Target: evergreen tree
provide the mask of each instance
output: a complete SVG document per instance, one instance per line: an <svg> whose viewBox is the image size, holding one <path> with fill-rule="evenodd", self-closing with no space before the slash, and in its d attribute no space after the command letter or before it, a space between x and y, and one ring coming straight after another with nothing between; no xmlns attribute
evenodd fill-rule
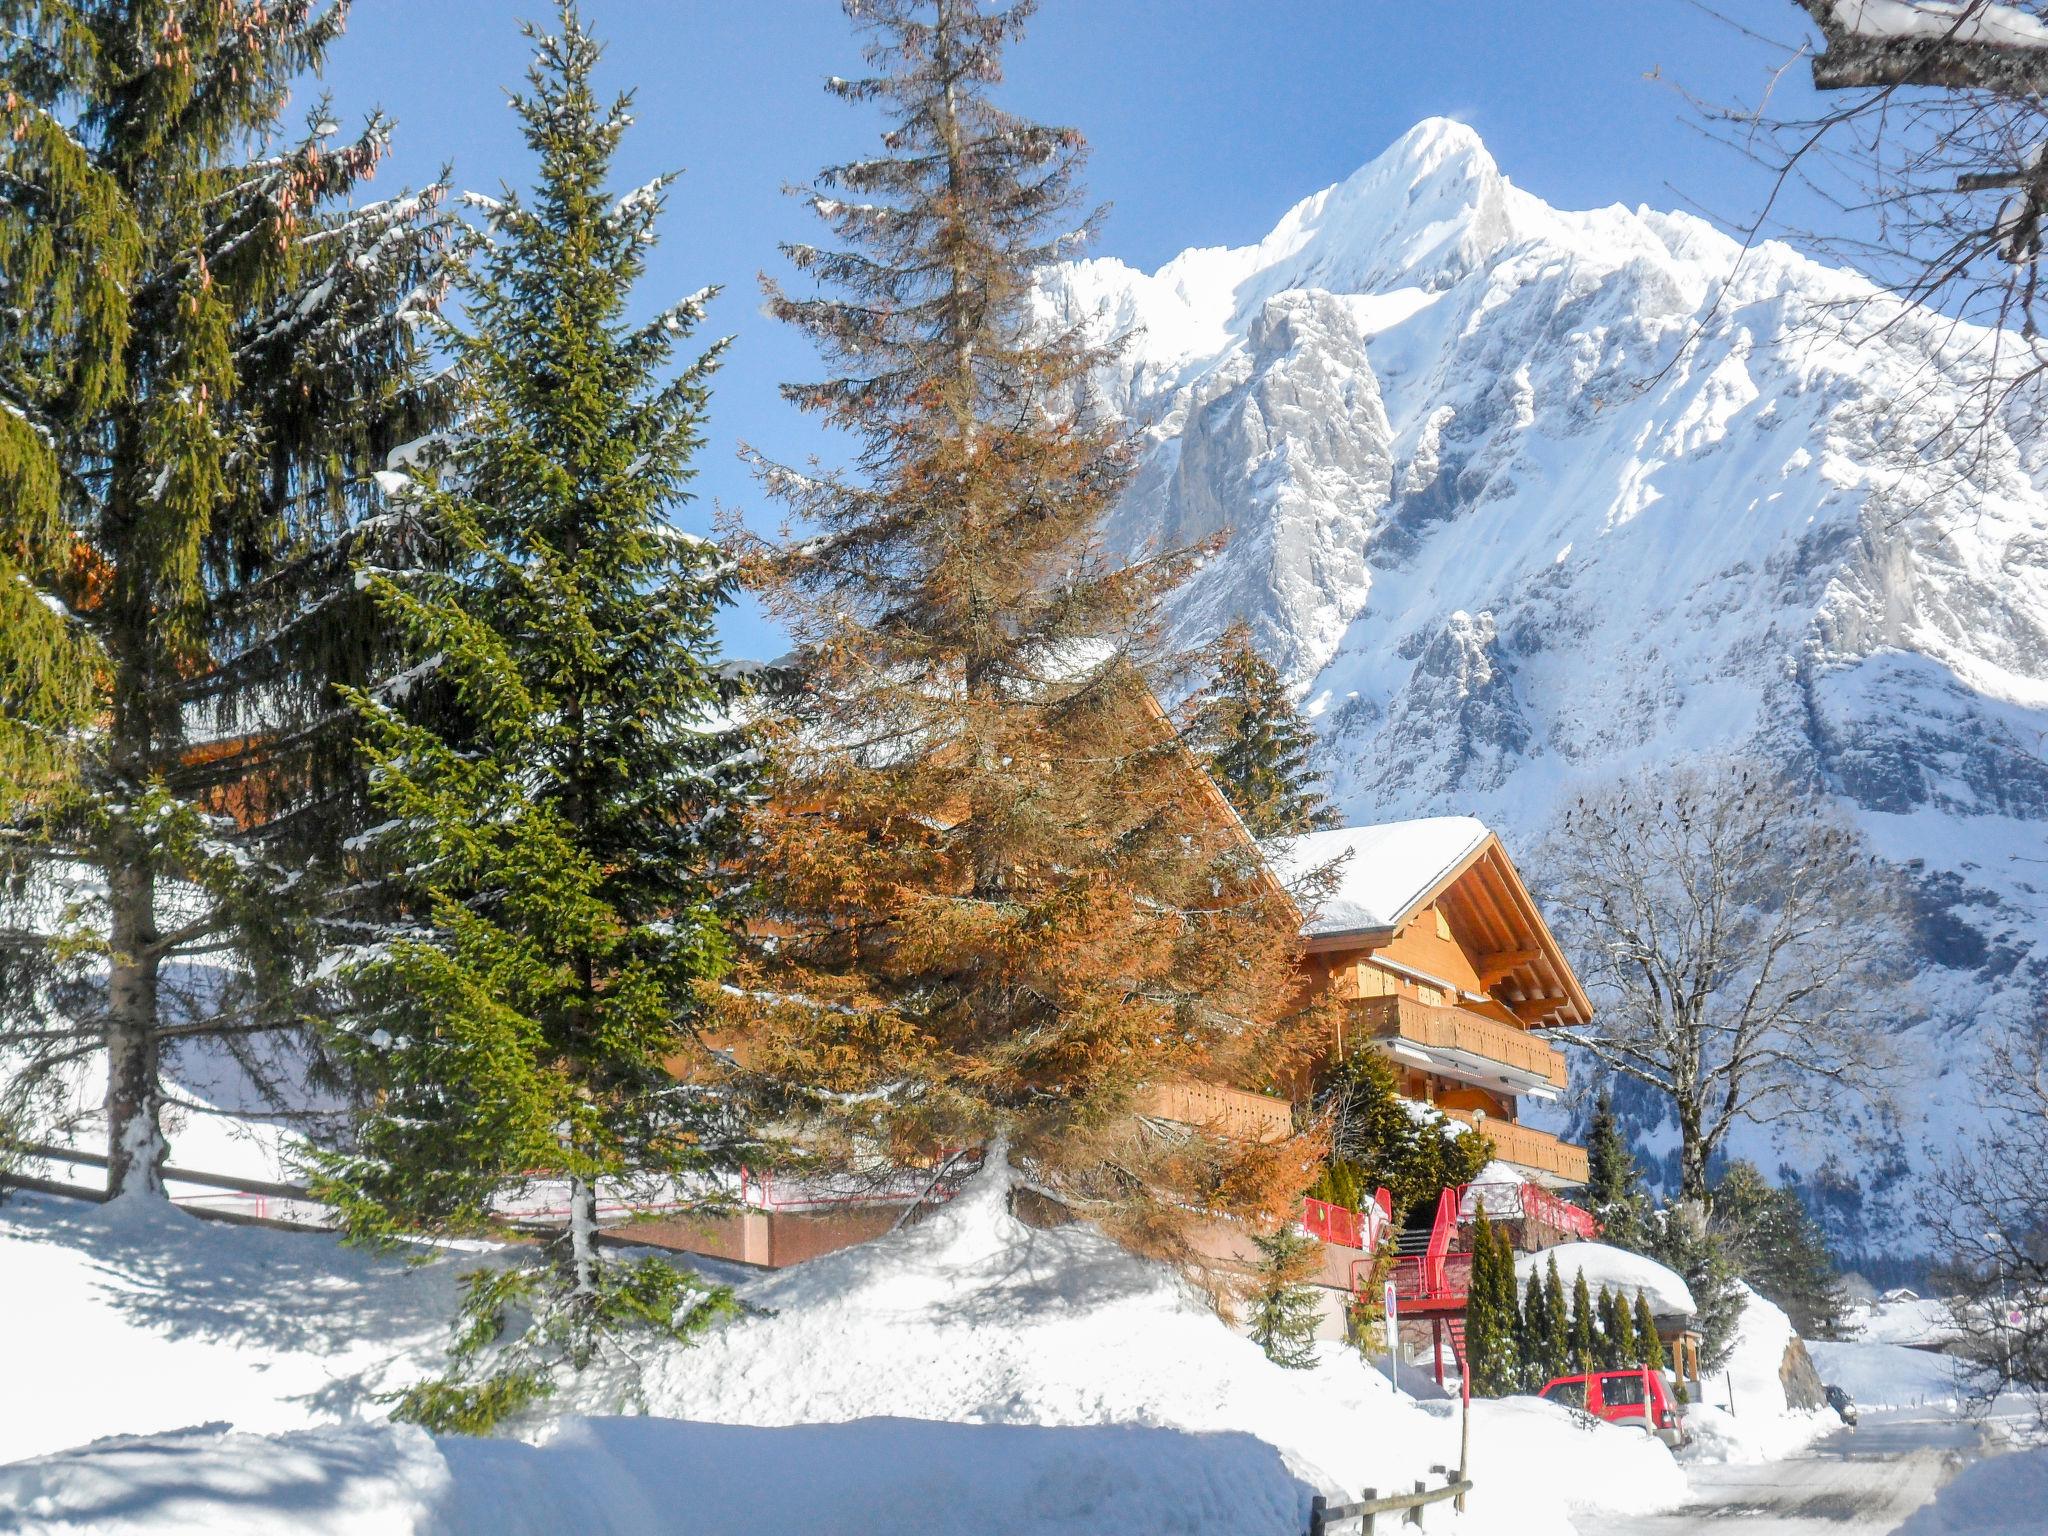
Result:
<svg viewBox="0 0 2048 1536"><path fill-rule="evenodd" d="M1316 1106L1329 1117L1332 1158L1329 1166L1332 1185L1364 1190L1387 1187L1397 1219L1435 1198L1445 1189L1469 1183L1493 1158L1493 1144L1482 1134L1438 1114L1418 1117L1414 1105L1400 1096L1395 1066L1375 1048L1353 1052L1330 1077Z"/></svg>
<svg viewBox="0 0 2048 1536"><path fill-rule="evenodd" d="M1624 1293L1616 1292L1615 1316L1611 1329L1615 1339L1615 1350L1621 1365L1625 1367L1641 1363L1641 1346L1637 1336L1634 1305Z"/></svg>
<svg viewBox="0 0 2048 1536"><path fill-rule="evenodd" d="M870 74L829 84L842 100L879 107L887 126L880 153L826 170L806 198L836 244L785 248L813 294L771 289L770 308L818 344L831 378L786 387L785 396L855 439L847 471L759 470L807 533L781 544L741 534L752 577L798 647L772 734L778 779L755 824L757 867L774 930L726 1001L751 1062L815 1088L809 1107L850 1145L903 1159L1002 1134L1041 1189L1145 1251L1197 1263L1195 1225L1220 1216L1263 1229L1299 1199L1314 1159L1305 1137L1273 1143L1184 1136L1131 1113L1145 1087L1178 1079L1258 1081L1292 992L1298 937L1290 911L1216 804L1192 789L1187 753L1154 701L1158 599L1192 569L1194 550L1122 565L1104 555L1097 530L1131 471L1128 430L1096 409L1087 381L1108 356L1082 325L1048 332L1031 305L1039 273L1077 248L1080 135L1013 116L993 99L1003 60L1032 7L985 8L976 0L861 0L846 7L865 33Z"/></svg>
<svg viewBox="0 0 2048 1536"><path fill-rule="evenodd" d="M1544 1287L1543 1345L1549 1377L1572 1374L1575 1368L1572 1363L1571 1334L1566 1296L1554 1252L1548 1256Z"/></svg>
<svg viewBox="0 0 2048 1536"><path fill-rule="evenodd" d="M1249 626L1242 619L1233 622L1205 656L1209 678L1187 704L1183 734L1193 752L1205 765L1255 838L1291 836L1337 825L1339 818L1318 789L1319 779L1311 765L1315 739L1273 666L1256 650Z"/></svg>
<svg viewBox="0 0 2048 1536"><path fill-rule="evenodd" d="M1701 1209L1693 1202L1681 1200L1651 1218L1646 1234L1647 1254L1682 1276L1696 1306L1694 1325L1701 1335L1700 1369L1710 1373L1722 1364L1731 1348L1745 1303L1739 1279Z"/></svg>
<svg viewBox="0 0 2048 1536"><path fill-rule="evenodd" d="M1521 1304L1519 1341L1522 1364L1523 1391L1536 1392L1557 1374L1549 1344L1546 1293L1541 1273L1533 1267L1528 1276Z"/></svg>
<svg viewBox="0 0 2048 1536"><path fill-rule="evenodd" d="M1582 1269L1575 1277L1572 1292L1567 1349L1572 1374L1585 1374L1598 1370L1600 1365L1600 1340L1595 1307Z"/></svg>
<svg viewBox="0 0 2048 1536"><path fill-rule="evenodd" d="M448 696L424 712L404 690L355 693L385 827L376 849L410 874L411 920L354 961L350 1057L377 1097L350 1153L330 1160L328 1191L359 1238L402 1227L477 1228L509 1194L540 1181L567 1209L530 1264L473 1275L449 1375L408 1393L400 1414L437 1428L482 1430L551 1390L560 1369L634 1362L620 1336L637 1329L685 1342L733 1307L729 1296L660 1261L618 1262L597 1246L599 1186L644 1186L673 1200L695 1174L746 1147L746 1118L720 1087L698 1033L704 997L726 964L732 893L724 873L754 776L746 739L725 721L734 696L718 665L713 625L734 580L715 548L668 525L691 474L716 347L677 371L669 359L702 316L703 294L630 324L625 316L655 236L668 176L615 198L606 191L610 167L630 117L630 96L603 103L591 83L601 50L570 3L552 34L528 27L536 58L514 107L539 167L534 195L480 201L487 226L471 241L467 334L451 335L461 424L435 462L398 489L450 553L437 570L367 570L367 587L419 666Z"/></svg>
<svg viewBox="0 0 2048 1536"><path fill-rule="evenodd" d="M1641 1251L1646 1200L1637 1166L1619 1129L1609 1092L1603 1088L1597 1101L1586 1143L1589 1171L1585 1195L1587 1207L1600 1223L1601 1241L1632 1251Z"/></svg>
<svg viewBox="0 0 2048 1536"><path fill-rule="evenodd" d="M1786 1311L1796 1331L1805 1338L1836 1339L1844 1335L1847 1300L1840 1275L1822 1235L1793 1190L1771 1186L1751 1164L1731 1162L1714 1192L1710 1228L1720 1241L1732 1267L1754 1290Z"/></svg>
<svg viewBox="0 0 2048 1536"><path fill-rule="evenodd" d="M1601 1358L1603 1369L1623 1369L1636 1364L1633 1318L1629 1302L1622 1293L1603 1285L1599 1296L1597 1311L1601 1332Z"/></svg>
<svg viewBox="0 0 2048 1536"><path fill-rule="evenodd" d="M1666 1360L1661 1339L1645 1292L1639 1291L1634 1305L1633 1324L1637 1358L1644 1364L1660 1372L1665 1368Z"/></svg>
<svg viewBox="0 0 2048 1536"><path fill-rule="evenodd" d="M1260 1257L1257 1275L1248 1299L1248 1334L1275 1364L1291 1369L1310 1368L1316 1363L1316 1338L1322 1312L1315 1287L1307 1282L1321 1267L1321 1244L1289 1223L1269 1235L1254 1238Z"/></svg>
<svg viewBox="0 0 2048 1536"><path fill-rule="evenodd" d="M1465 1321L1466 1366L1473 1394L1491 1397L1511 1393L1519 1387L1521 1364L1517 1333L1518 1311L1515 1296L1512 1248L1504 1231L1495 1227L1481 1209L1474 1227L1471 1252L1472 1264Z"/></svg>
<svg viewBox="0 0 2048 1536"><path fill-rule="evenodd" d="M77 1062L105 1052L111 1189L161 1198L167 1070L180 1052L205 1053L210 1077L232 1056L261 1091L314 1060L303 1024L315 1002L315 921L361 804L349 754L354 725L330 685L374 677L382 639L350 561L405 542L402 520L370 523L370 473L423 428L434 404L419 379L414 327L439 302L441 244L435 194L352 208L346 203L387 152L384 120L344 143L320 102L296 135L280 122L291 87L320 64L347 17L347 2L172 4L162 0L0 0L0 280L9 321L0 337L0 852L0 1044L12 1057L3 1119L33 1120L36 1099Z"/></svg>

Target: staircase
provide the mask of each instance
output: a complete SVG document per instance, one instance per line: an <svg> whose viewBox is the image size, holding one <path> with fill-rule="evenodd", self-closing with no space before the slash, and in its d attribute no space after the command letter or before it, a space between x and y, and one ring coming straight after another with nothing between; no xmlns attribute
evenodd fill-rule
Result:
<svg viewBox="0 0 2048 1536"><path fill-rule="evenodd" d="M1445 1329L1451 1343L1453 1356L1461 1378L1465 1375L1466 1369L1465 1340L1465 1320L1462 1313L1454 1313L1445 1318Z"/></svg>

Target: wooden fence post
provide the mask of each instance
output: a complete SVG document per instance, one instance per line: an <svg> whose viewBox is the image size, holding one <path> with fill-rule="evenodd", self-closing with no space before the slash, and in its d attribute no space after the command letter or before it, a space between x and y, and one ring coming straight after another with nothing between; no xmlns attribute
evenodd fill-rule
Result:
<svg viewBox="0 0 2048 1536"><path fill-rule="evenodd" d="M1326 1536L1327 1526L1326 1515L1327 1501L1324 1495L1317 1494L1312 1497L1309 1518L1308 1536Z"/></svg>
<svg viewBox="0 0 2048 1536"><path fill-rule="evenodd" d="M1362 1516L1362 1531L1365 1536L1373 1536L1375 1529L1376 1513L1369 1511ZM1378 1498L1377 1488L1367 1487L1362 1490L1362 1501L1370 1503Z"/></svg>

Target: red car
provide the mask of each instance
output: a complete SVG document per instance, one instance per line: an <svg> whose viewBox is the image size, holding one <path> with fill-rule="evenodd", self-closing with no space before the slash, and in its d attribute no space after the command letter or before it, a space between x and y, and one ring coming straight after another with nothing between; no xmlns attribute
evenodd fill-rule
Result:
<svg viewBox="0 0 2048 1536"><path fill-rule="evenodd" d="M1613 1423L1632 1425L1654 1434L1668 1446L1676 1447L1687 1442L1680 1409L1673 1401L1660 1374L1645 1367L1555 1378L1544 1386L1538 1396L1589 1413Z"/></svg>

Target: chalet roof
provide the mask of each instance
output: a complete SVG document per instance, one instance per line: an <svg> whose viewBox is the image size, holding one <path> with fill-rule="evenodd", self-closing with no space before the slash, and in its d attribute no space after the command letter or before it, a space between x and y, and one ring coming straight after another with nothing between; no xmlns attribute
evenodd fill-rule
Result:
<svg viewBox="0 0 2048 1536"><path fill-rule="evenodd" d="M1264 844L1265 857L1281 884L1297 892L1312 884L1317 873L1335 864L1333 883L1303 925L1311 949L1377 948L1387 943L1422 910L1433 903L1474 958L1482 986L1531 1028L1581 1024L1593 1017L1591 1003L1499 839L1475 817L1447 816L1327 830Z"/></svg>
<svg viewBox="0 0 2048 1536"><path fill-rule="evenodd" d="M1304 934L1313 937L1396 929L1432 897L1490 838L1489 829L1474 817L1446 816L1326 830L1266 844L1266 854L1283 883L1294 886L1316 871L1340 861L1333 888L1304 927Z"/></svg>

